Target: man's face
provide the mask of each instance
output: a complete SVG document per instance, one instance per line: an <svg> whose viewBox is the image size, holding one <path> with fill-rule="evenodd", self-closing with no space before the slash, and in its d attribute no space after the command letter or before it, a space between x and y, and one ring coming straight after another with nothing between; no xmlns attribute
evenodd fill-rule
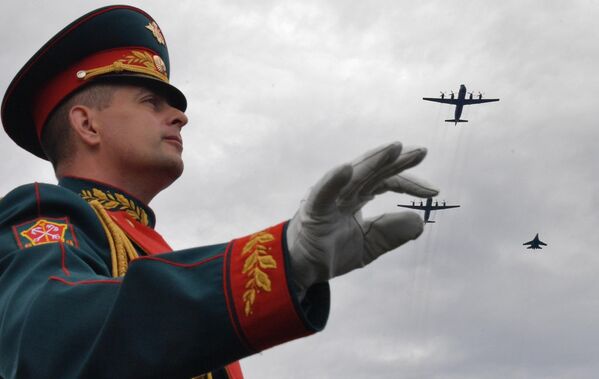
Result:
<svg viewBox="0 0 599 379"><path fill-rule="evenodd" d="M182 154L183 146L180 130L188 121L184 113L168 104L164 97L152 90L143 87L124 85L118 86L113 94L111 104L102 110L96 110L95 122L98 123L104 159L109 160L112 167L122 171L122 175L143 173L150 180L161 180L168 181L165 187L181 175L183 168Z"/></svg>

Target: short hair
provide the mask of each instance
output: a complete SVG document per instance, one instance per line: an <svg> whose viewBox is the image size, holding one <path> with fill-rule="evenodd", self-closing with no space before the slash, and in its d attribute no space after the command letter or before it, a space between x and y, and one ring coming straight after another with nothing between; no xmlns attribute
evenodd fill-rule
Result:
<svg viewBox="0 0 599 379"><path fill-rule="evenodd" d="M72 150L72 142L73 132L70 126L69 113L72 107L76 105L82 105L96 109L101 110L107 107L111 104L113 95L116 89L116 85L106 84L91 84L77 91L57 106L48 118L43 129L40 143L43 150L55 170L60 162L69 158Z"/></svg>

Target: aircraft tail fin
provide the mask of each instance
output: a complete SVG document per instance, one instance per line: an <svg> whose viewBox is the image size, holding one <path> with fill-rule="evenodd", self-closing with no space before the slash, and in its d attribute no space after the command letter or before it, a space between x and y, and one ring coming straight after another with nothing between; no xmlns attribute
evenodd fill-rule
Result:
<svg viewBox="0 0 599 379"><path fill-rule="evenodd" d="M444 121L447 122L453 122L457 124L458 123L468 122L468 120L458 119L459 120L452 119L448 119Z"/></svg>

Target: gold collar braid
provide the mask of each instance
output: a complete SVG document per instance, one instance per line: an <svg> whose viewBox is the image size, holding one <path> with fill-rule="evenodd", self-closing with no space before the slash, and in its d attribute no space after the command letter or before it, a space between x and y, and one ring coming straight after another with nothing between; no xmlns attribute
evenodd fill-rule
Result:
<svg viewBox="0 0 599 379"><path fill-rule="evenodd" d="M128 237L125 233L112 219L98 200L91 200L89 203L95 212L103 227L109 242L112 266L112 277L119 277L125 275L129 265L129 262L139 257L139 255Z"/></svg>

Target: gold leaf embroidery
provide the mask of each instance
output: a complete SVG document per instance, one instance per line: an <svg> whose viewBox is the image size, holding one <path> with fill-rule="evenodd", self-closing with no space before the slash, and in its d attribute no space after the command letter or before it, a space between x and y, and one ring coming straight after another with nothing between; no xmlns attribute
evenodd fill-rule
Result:
<svg viewBox="0 0 599 379"><path fill-rule="evenodd" d="M156 69L154 58L148 53L144 51L138 51L132 50L131 53L133 55L128 55L122 58L117 61L126 64L133 64L131 63L141 64L150 69Z"/></svg>
<svg viewBox="0 0 599 379"><path fill-rule="evenodd" d="M272 268L276 268L276 262L272 256L260 256L262 257L258 257L258 260L261 268L266 269Z"/></svg>
<svg viewBox="0 0 599 379"><path fill-rule="evenodd" d="M108 201L101 205L103 205L105 209L111 209L115 208L119 206L119 203L115 201Z"/></svg>
<svg viewBox="0 0 599 379"><path fill-rule="evenodd" d="M255 270L255 274L256 282L257 286L263 289L268 292L272 291L271 290L271 282L268 276L264 272L257 268Z"/></svg>
<svg viewBox="0 0 599 379"><path fill-rule="evenodd" d="M241 272L249 278L245 285L246 290L243 294L242 298L244 302L244 311L246 316L250 315L257 296L262 291L270 292L272 288L272 283L268 275L262 270L273 269L277 268L277 263L273 257L267 252L271 249L263 244L276 240L273 234L265 232L260 232L251 236L250 240L245 244L240 255L248 255L245 261Z"/></svg>
<svg viewBox="0 0 599 379"><path fill-rule="evenodd" d="M147 226L148 224L148 216L144 209L139 206L133 201L128 199L123 195L119 193L111 194L113 193L102 191L94 187L91 192L88 190L82 190L80 194L83 199L89 202L93 200L97 200L101 204L104 209L111 210L116 209L124 211L136 220Z"/></svg>
<svg viewBox="0 0 599 379"><path fill-rule="evenodd" d="M98 200L107 200L107 195L101 191L97 189L94 188L92 191L93 195L94 196L98 198Z"/></svg>
<svg viewBox="0 0 599 379"><path fill-rule="evenodd" d="M129 200L124 196L122 194L116 193L118 194L115 194L117 200L122 204L124 204L130 206Z"/></svg>
<svg viewBox="0 0 599 379"><path fill-rule="evenodd" d="M256 260L257 262L258 258L256 254L253 254L247 258L244 263L243 270L242 268L242 273L245 274L249 272L256 264Z"/></svg>

